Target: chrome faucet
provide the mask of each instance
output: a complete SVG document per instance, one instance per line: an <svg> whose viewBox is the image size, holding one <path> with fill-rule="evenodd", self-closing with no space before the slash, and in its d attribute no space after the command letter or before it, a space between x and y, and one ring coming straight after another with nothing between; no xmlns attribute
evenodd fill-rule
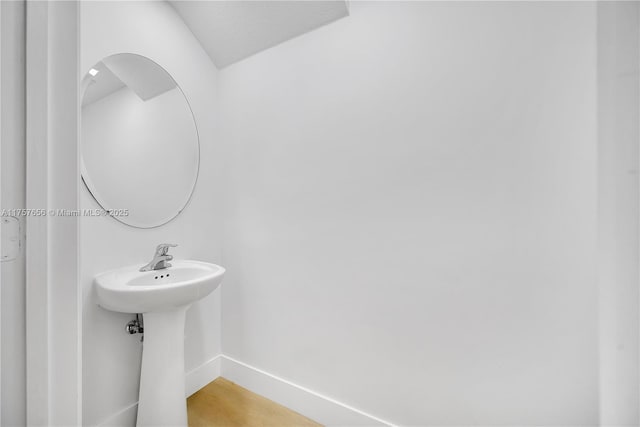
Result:
<svg viewBox="0 0 640 427"><path fill-rule="evenodd" d="M167 268L171 266L171 264L167 262L173 259L173 255L168 255L169 248L178 246L175 244L168 244L164 243L157 246L154 257L149 263L142 267L138 270L142 272Z"/></svg>

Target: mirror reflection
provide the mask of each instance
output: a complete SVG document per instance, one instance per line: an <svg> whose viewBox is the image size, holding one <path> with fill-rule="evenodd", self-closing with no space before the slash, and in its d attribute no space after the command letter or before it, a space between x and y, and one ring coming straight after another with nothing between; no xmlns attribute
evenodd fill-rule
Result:
<svg viewBox="0 0 640 427"><path fill-rule="evenodd" d="M188 203L197 179L199 163L199 142L194 117L184 94L171 76L159 65L147 58L139 55L124 53L106 57L90 69L83 82L85 90L82 102L82 177L89 191L103 209L117 211L128 211L128 215L119 215L114 218L133 227L150 228L164 224L176 217Z"/></svg>

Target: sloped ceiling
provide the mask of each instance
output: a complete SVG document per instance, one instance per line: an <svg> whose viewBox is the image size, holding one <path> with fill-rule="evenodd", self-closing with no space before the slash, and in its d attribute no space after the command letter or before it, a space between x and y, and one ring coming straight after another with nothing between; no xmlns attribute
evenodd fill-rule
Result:
<svg viewBox="0 0 640 427"><path fill-rule="evenodd" d="M278 44L348 15L347 5L345 0L327 1L190 1L174 0L170 2L202 45L218 68L222 68Z"/></svg>
<svg viewBox="0 0 640 427"><path fill-rule="evenodd" d="M176 84L172 77L161 67L144 57L138 55L123 54L119 55L113 55L103 60L107 68L120 80L143 100L145 101L168 91L176 87Z"/></svg>
<svg viewBox="0 0 640 427"><path fill-rule="evenodd" d="M138 55L126 54L117 54L106 58L92 67L97 73L93 75L83 97L83 107L106 97L122 88L127 87L141 99L145 101L168 91L176 87L175 81L165 70L146 58Z"/></svg>

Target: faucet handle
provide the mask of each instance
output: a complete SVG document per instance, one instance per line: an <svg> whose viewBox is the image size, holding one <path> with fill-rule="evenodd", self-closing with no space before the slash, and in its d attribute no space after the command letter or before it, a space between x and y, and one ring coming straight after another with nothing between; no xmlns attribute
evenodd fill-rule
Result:
<svg viewBox="0 0 640 427"><path fill-rule="evenodd" d="M159 256L166 255L169 249L169 248L178 246L177 244L165 243L161 244L159 244L156 249L156 256Z"/></svg>

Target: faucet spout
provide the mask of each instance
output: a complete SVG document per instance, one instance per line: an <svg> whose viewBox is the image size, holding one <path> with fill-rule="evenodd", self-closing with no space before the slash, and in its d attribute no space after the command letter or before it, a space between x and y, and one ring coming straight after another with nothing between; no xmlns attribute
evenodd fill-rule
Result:
<svg viewBox="0 0 640 427"><path fill-rule="evenodd" d="M172 260L174 256L167 254L169 248L178 246L175 244L161 244L157 246L153 259L147 264L140 268L141 272L156 270L167 268L172 265L168 262Z"/></svg>

